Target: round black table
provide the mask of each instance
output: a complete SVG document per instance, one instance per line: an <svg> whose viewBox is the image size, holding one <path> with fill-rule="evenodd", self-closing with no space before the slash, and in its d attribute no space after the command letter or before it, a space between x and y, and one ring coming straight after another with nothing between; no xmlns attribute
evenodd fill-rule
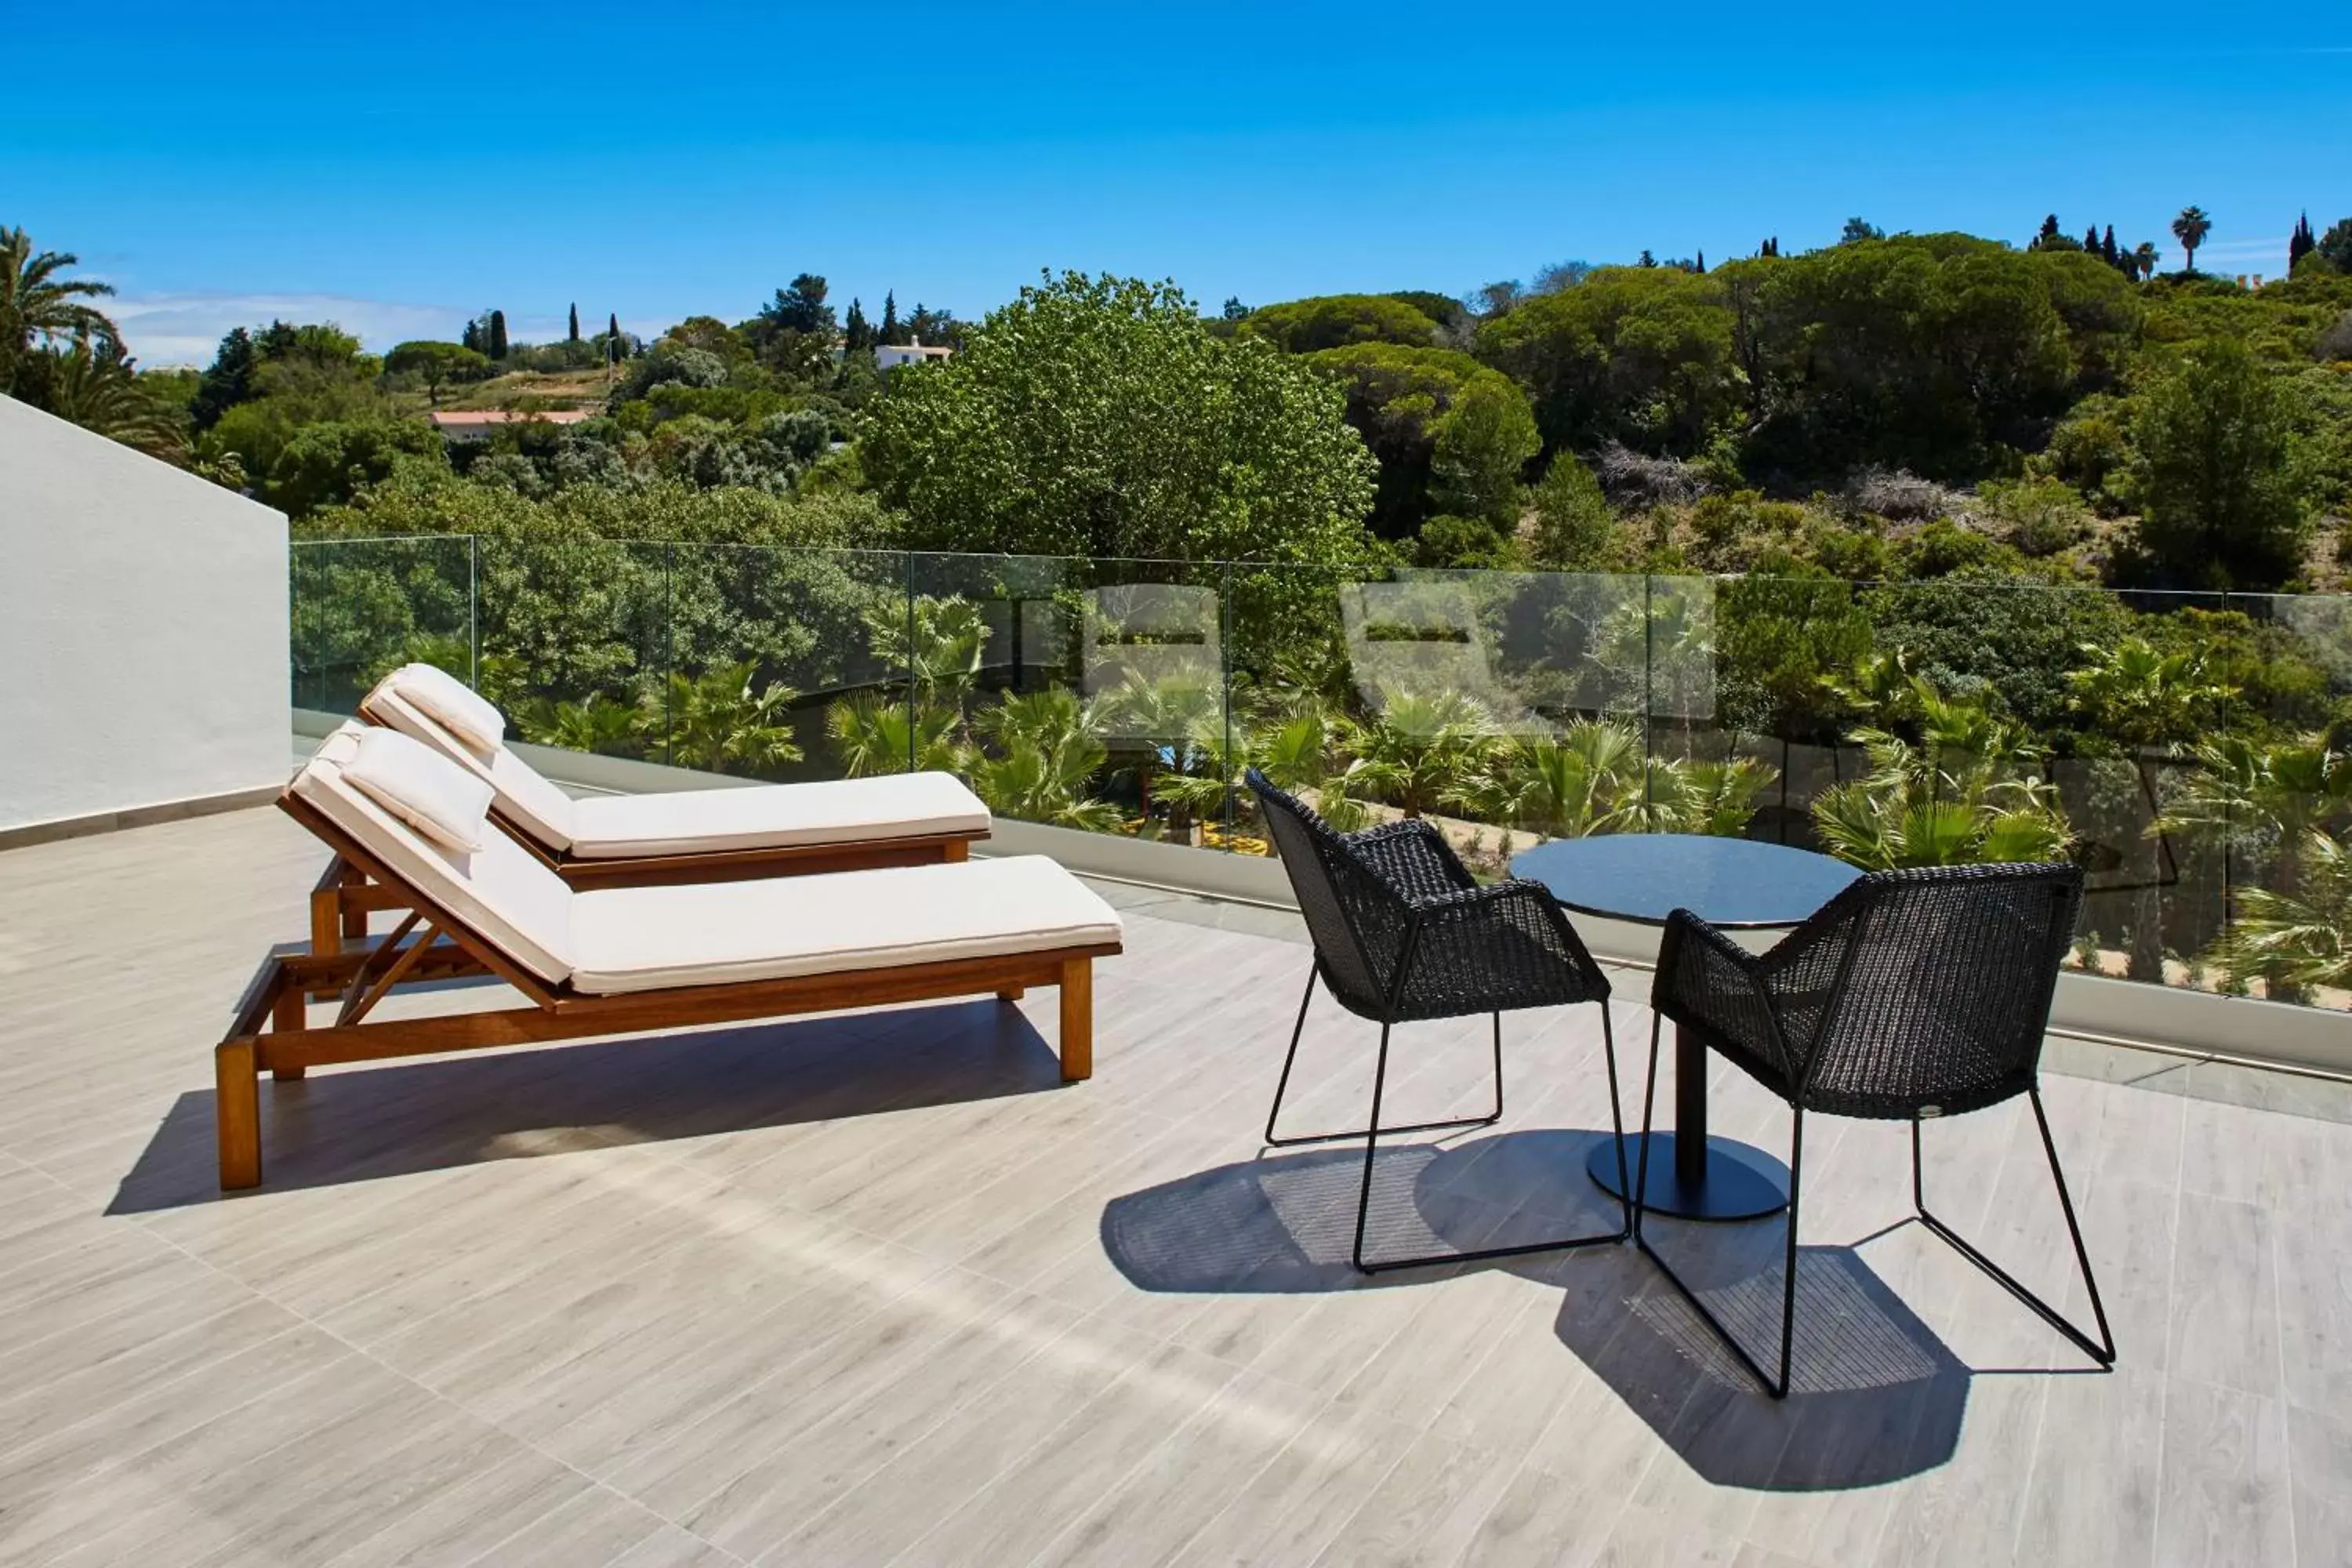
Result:
<svg viewBox="0 0 2352 1568"><path fill-rule="evenodd" d="M1544 884L1564 909L1604 918L1660 926L1677 907L1727 929L1780 929L1799 924L1861 874L1853 867L1822 855L1772 844L1709 836L1669 834L1623 834L1555 840L1514 858L1513 875ZM1763 1218L1788 1206L1786 1166L1759 1149L1707 1133L1707 1053L1703 1042L1676 1029L1675 1131L1651 1134L1643 1204L1649 1209L1684 1218L1727 1221ZM1620 1194L1617 1150L1604 1140L1587 1160L1591 1177L1613 1195ZM1640 1140L1629 1137L1623 1152L1627 1172L1640 1170Z"/></svg>

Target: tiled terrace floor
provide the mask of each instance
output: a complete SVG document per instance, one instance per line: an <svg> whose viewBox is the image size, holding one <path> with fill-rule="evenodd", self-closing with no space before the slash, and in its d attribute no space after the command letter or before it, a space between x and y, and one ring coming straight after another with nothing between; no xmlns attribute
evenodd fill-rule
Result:
<svg viewBox="0 0 2352 1568"><path fill-rule="evenodd" d="M268 945L298 939L318 852L278 813L257 810L0 854L0 1562L164 1564L1208 1563L2328 1563L2352 1561L2352 1136L2327 1086L2074 1049L2047 1090L2123 1351L2116 1374L2091 1375L2060 1340L1911 1225L1900 1129L1817 1122L1801 1290L1800 1393L1777 1406L1743 1384L1630 1249L1364 1283L1344 1266L1355 1167L1347 1153L1258 1157L1256 1136L1307 959L1278 916L1137 900L1127 953L1101 973L1097 1077L1055 1088L1050 993L1020 1010L981 1003L320 1073L263 1092L270 1184L230 1202L213 1190L209 1045ZM1594 1009L1515 1020L1507 1036L1512 1114L1501 1129L1382 1161L1380 1245L1454 1242L1606 1219L1579 1155L1605 1119ZM2024 1118L2001 1110L1931 1128L1931 1191L1956 1222L2039 1284L2067 1291L2061 1226ZM1481 1030L1429 1026L1404 1035L1401 1116L1472 1106L1486 1091ZM1371 1034L1323 1004L1301 1062L1298 1126L1360 1115ZM1773 1296L1778 1228L1666 1228L1737 1302ZM1783 1125L1757 1091L1717 1085L1718 1131L1756 1137ZM1644 1042L1643 976L1626 975L1618 1036Z"/></svg>

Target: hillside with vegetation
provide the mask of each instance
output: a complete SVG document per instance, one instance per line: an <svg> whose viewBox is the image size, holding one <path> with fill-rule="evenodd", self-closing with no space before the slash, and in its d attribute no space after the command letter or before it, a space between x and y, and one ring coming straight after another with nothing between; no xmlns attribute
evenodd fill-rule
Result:
<svg viewBox="0 0 2352 1568"><path fill-rule="evenodd" d="M2133 975L2337 1002L2352 991L2352 624L2335 613L2352 558L2352 220L2296 226L2291 277L2254 289L2195 268L2213 220L2191 207L2172 226L2182 264L2047 218L2024 244L1848 226L1841 243L1806 253L1545 268L1532 284L1312 298L1206 313L1172 284L1050 276L980 321L834 305L823 278L803 274L742 321L693 316L646 342L606 324L545 345L509 342L502 313L377 356L331 323L260 323L231 332L203 372L140 373L72 259L0 230L0 389L283 508L298 531L297 683L328 708L400 658L447 662L511 710L529 739L774 777L950 766L1006 816L1252 847L1240 770L1258 764L1342 821L1430 815L1490 871L1527 836L1665 828L1790 837L1874 867L2071 855L2095 874L2082 963ZM1141 584L1207 618L1186 627L1107 625ZM482 440L444 441L428 414L488 407L518 415ZM873 349L918 338L954 356L883 373ZM1091 661L1115 646L1129 675L1098 682Z"/></svg>

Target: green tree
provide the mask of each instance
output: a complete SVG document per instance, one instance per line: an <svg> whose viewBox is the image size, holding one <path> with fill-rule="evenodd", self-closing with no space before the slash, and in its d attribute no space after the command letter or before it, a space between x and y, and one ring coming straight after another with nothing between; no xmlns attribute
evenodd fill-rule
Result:
<svg viewBox="0 0 2352 1568"><path fill-rule="evenodd" d="M894 291L886 291L885 308L879 329L877 341L881 345L900 346L905 343L904 331L896 310Z"/></svg>
<svg viewBox="0 0 2352 1568"><path fill-rule="evenodd" d="M1108 757L1094 721L1075 693L1055 686L1041 692L1009 696L977 720L974 727L993 749L970 763L972 789L992 811L1015 819L1106 832L1118 825L1118 808L1091 794L1094 779Z"/></svg>
<svg viewBox="0 0 2352 1568"><path fill-rule="evenodd" d="M88 300L113 295L113 286L98 280L66 276L67 269L80 264L76 254L53 251L35 252L28 233L21 227L0 227L0 395L14 391L22 361L39 344L58 345L83 339L92 342L91 365L103 362L110 348L120 359L121 335L113 321Z"/></svg>
<svg viewBox="0 0 2352 1568"><path fill-rule="evenodd" d="M2352 276L2352 216L2336 220L2318 239L2315 253L2338 274Z"/></svg>
<svg viewBox="0 0 2352 1568"><path fill-rule="evenodd" d="M1519 472L1541 445L1527 400L1512 382L1462 353L1386 343L1362 343L1305 355L1307 363L1346 386L1346 416L1381 466L1371 521L1375 531L1389 539L1410 539L1434 513L1454 513L1507 528L1517 522Z"/></svg>
<svg viewBox="0 0 2352 1568"><path fill-rule="evenodd" d="M1885 231L1859 216L1847 218L1843 227L1838 244L1848 246L1885 239ZM2054 218L2050 226L2054 232Z"/></svg>
<svg viewBox="0 0 2352 1568"><path fill-rule="evenodd" d="M438 468L444 464L444 445L439 433L423 420L389 418L350 422L328 421L302 426L286 442L258 479L258 498L297 518L326 506L348 501L364 487L384 479L404 458Z"/></svg>
<svg viewBox="0 0 2352 1568"><path fill-rule="evenodd" d="M2132 490L2142 510L2139 541L2156 569L2171 581L2205 587L2266 589L2284 584L2299 568L2308 521L2299 478L2290 458L2294 413L2285 389L2235 340L2215 339L2195 345L2154 376L2134 400Z"/></svg>
<svg viewBox="0 0 2352 1568"><path fill-rule="evenodd" d="M203 372L190 411L194 427L199 432L210 429L228 409L254 395L254 376L260 362L251 331L240 325L223 336L212 363Z"/></svg>
<svg viewBox="0 0 2352 1568"><path fill-rule="evenodd" d="M573 343L583 342L576 302L570 304L568 326L567 341Z"/></svg>
<svg viewBox="0 0 2352 1568"><path fill-rule="evenodd" d="M2298 857L2303 871L2295 891L2252 886L2238 890L2238 911L2204 956L2228 981L2240 986L2260 980L2270 998L2284 1001L2307 1000L2314 987L2352 988L2352 849L2333 834L2314 830L2305 834Z"/></svg>
<svg viewBox="0 0 2352 1568"><path fill-rule="evenodd" d="M2171 232L2183 247L2185 256L2185 271L2194 273L2194 255L2209 235L2212 226L2210 217L2200 207L2193 205L2181 210L2171 223Z"/></svg>
<svg viewBox="0 0 2352 1568"><path fill-rule="evenodd" d="M1564 451L1555 455L1531 496L1536 522L1531 555L1535 564L1550 571L1587 573L1617 569L1627 564L1628 544L1595 476L1575 455Z"/></svg>
<svg viewBox="0 0 2352 1568"><path fill-rule="evenodd" d="M426 386L429 403L437 405L440 389L450 382L478 378L489 374L491 363L481 354L458 343L430 341L412 341L396 345L385 357L385 369L392 374L414 375Z"/></svg>
<svg viewBox="0 0 2352 1568"><path fill-rule="evenodd" d="M2291 278L2304 258L2317 249L2317 238L2310 225L2308 215L2306 211L2300 215L2290 237L2287 253L2287 270Z"/></svg>
<svg viewBox="0 0 2352 1568"><path fill-rule="evenodd" d="M1472 786L1496 742L1492 715L1475 698L1451 689L1427 692L1383 688L1376 716L1365 721L1344 720L1339 726L1339 743L1351 761L1327 786L1354 798L1384 798L1412 818L1461 798Z"/></svg>
<svg viewBox="0 0 2352 1568"><path fill-rule="evenodd" d="M2130 253L2136 276L2143 280L2152 279L2159 260L2159 253L2152 242L2143 241Z"/></svg>
<svg viewBox="0 0 2352 1568"><path fill-rule="evenodd" d="M489 312L487 352L488 357L494 361L502 361L508 358L509 350L506 320L501 310L494 310Z"/></svg>
<svg viewBox="0 0 2352 1568"><path fill-rule="evenodd" d="M1437 336L1437 321L1400 299L1381 295L1337 295L1307 299L1259 308L1243 319L1237 331L1243 335L1265 338L1289 353L1307 353L1348 345L1381 342L1418 347L1431 347Z"/></svg>
<svg viewBox="0 0 2352 1568"><path fill-rule="evenodd" d="M1505 371L1527 390L1548 451L1593 451L1615 440L1646 451L1688 454L1705 449L1714 432L1739 408L1740 394L1732 351L1732 321L1718 279L1674 268L1606 268L1595 270L1574 288L1538 297L1480 325L1477 356Z"/></svg>
<svg viewBox="0 0 2352 1568"><path fill-rule="evenodd" d="M1123 557L1354 561L1365 552L1362 521L1372 499L1373 461L1344 418L1344 395L1323 377L1256 338L1217 339L1175 287L1071 274L1033 288L987 318L953 359L901 377L874 410L859 458L878 496L908 517L908 540L915 548Z"/></svg>

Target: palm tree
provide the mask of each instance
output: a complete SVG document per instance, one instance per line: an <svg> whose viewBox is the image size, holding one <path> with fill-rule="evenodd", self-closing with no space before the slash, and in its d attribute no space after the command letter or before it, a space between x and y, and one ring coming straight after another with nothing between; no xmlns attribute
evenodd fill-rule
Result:
<svg viewBox="0 0 2352 1568"><path fill-rule="evenodd" d="M2087 721L2094 731L2125 748L2146 786L2147 753L2153 750L2167 757L2214 723L2235 689L2209 678L2203 649L2166 654L2143 637L2127 637L2111 648L2084 645L2079 650L2090 662L2069 675L2071 706ZM2158 879L2145 878L2133 890L2127 973L2131 978L2152 983L2164 981L2163 889ZM2151 837L2161 825L2150 824Z"/></svg>
<svg viewBox="0 0 2352 1568"><path fill-rule="evenodd" d="M1552 837L1573 837L1637 829L1641 826L1644 783L1641 740L1630 725L1610 721L1580 720L1570 723L1557 737L1518 741L1495 753L1491 765L1456 787L1456 800L1498 821Z"/></svg>
<svg viewBox="0 0 2352 1568"><path fill-rule="evenodd" d="M1744 834L1756 811L1759 796L1777 780L1780 770L1755 758L1740 756L1723 761L1660 760L1652 763L1645 816L1650 830L1735 837Z"/></svg>
<svg viewBox="0 0 2352 1568"><path fill-rule="evenodd" d="M159 458L175 462L186 455L187 431L182 415L138 384L134 361L121 355L120 345L109 340L76 340L69 349L37 351L16 356L13 385L1 388L53 415Z"/></svg>
<svg viewBox="0 0 2352 1568"><path fill-rule="evenodd" d="M1119 819L1116 806L1089 794L1093 780L1108 756L1092 715L1073 692L1056 686L1041 692L1011 696L976 720L975 726L998 750L997 754L978 756L971 764L971 786L992 811L1017 819L1098 831L1113 830Z"/></svg>
<svg viewBox="0 0 2352 1568"><path fill-rule="evenodd" d="M1863 777L1823 793L1811 808L1817 832L1832 853L1867 870L1993 862L2047 861L2063 858L2073 838L2050 784L2037 774L2042 752L2022 729L1975 701L1945 698L1926 680L1913 678L1917 742L1885 730L1863 727L1848 737L1864 749L1870 767Z"/></svg>
<svg viewBox="0 0 2352 1568"><path fill-rule="evenodd" d="M780 715L798 694L781 683L756 684L756 664L748 662L713 667L698 677L673 671L667 685L667 713L660 695L649 693L643 707L647 733L657 742L666 734L668 760L675 765L718 773L740 770L759 773L803 758L792 728Z"/></svg>
<svg viewBox="0 0 2352 1568"><path fill-rule="evenodd" d="M2262 980L2269 995L2281 1000L2305 997L2314 986L2352 987L2352 849L2331 834L2313 829L2305 836L2297 856L2304 870L2299 889L2292 893L2268 889L2250 889L2240 893L2240 912L2205 955L2234 985Z"/></svg>
<svg viewBox="0 0 2352 1568"><path fill-rule="evenodd" d="M2194 273L2194 253L2204 241L2212 226L2209 216L2199 206L2192 205L2182 209L2171 225L2171 231L2183 247L2186 257L2185 271Z"/></svg>
<svg viewBox="0 0 2352 1568"><path fill-rule="evenodd" d="M14 393L17 371L37 342L54 345L84 341L120 356L121 335L113 321L83 300L113 295L112 286L93 279L64 278L65 269L79 265L78 255L50 251L34 252L28 233L20 227L0 227L0 393Z"/></svg>
<svg viewBox="0 0 2352 1568"><path fill-rule="evenodd" d="M2129 254L2137 277L2144 281L2153 277L2160 259L2159 252L2152 242L2143 241Z"/></svg>
<svg viewBox="0 0 2352 1568"><path fill-rule="evenodd" d="M2328 837L2323 830L2342 821L2352 807L2352 758L2332 746L2324 735L2315 734L2267 746L2234 734L2198 745L2190 754L2198 764L2157 819L2159 829L2190 834L2262 867L2262 892L2291 903L2304 895L2305 857L2315 839ZM2284 978L2271 994L2279 1000L2300 1000L2300 991L2292 978ZM2251 908L2252 892L2240 892L2241 907Z"/></svg>
<svg viewBox="0 0 2352 1568"><path fill-rule="evenodd" d="M846 776L860 777L915 771L962 772L969 755L958 734L960 717L958 710L863 695L834 703L827 710L826 726Z"/></svg>
<svg viewBox="0 0 2352 1568"><path fill-rule="evenodd" d="M1348 796L1384 796L1414 818L1455 795L1476 772L1496 742L1495 725L1486 708L1475 699L1452 688L1426 695L1382 687L1380 716L1369 722L1344 721L1339 742L1353 759L1333 782Z"/></svg>
<svg viewBox="0 0 2352 1568"><path fill-rule="evenodd" d="M646 731L646 715L639 707L614 700L602 692L593 692L583 701L569 702L537 698L525 702L517 711L517 728L524 739L531 743L595 754L624 754L640 746Z"/></svg>

